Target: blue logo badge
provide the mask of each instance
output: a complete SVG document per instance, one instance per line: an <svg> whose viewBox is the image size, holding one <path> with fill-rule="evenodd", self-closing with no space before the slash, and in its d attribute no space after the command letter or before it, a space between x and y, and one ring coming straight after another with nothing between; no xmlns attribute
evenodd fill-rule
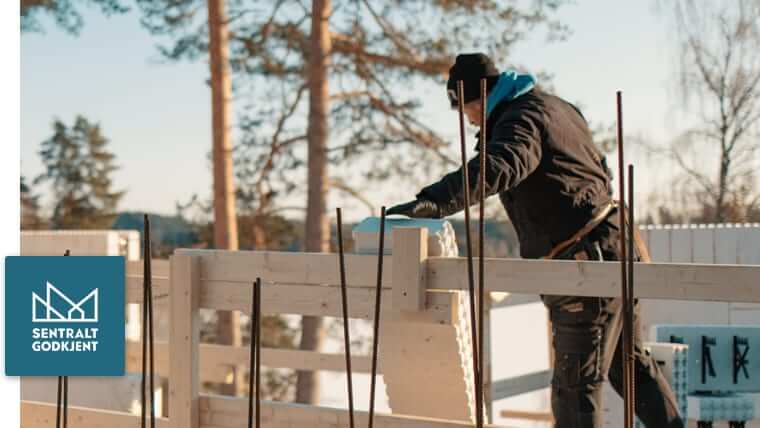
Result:
<svg viewBox="0 0 760 428"><path fill-rule="evenodd" d="M124 374L125 334L125 262L123 257L106 256L52 257L10 256L6 258L5 305L6 314L5 349L5 374L11 376L120 376Z"/></svg>

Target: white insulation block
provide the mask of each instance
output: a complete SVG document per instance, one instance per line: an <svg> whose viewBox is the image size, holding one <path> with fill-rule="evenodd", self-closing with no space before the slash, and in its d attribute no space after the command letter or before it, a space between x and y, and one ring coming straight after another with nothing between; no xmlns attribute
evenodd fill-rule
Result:
<svg viewBox="0 0 760 428"><path fill-rule="evenodd" d="M392 229L398 227L419 227L428 229L428 256L435 256L451 257L459 255L455 232L450 222L439 219L386 219L384 233L384 254L391 254L393 246L392 237ZM355 247L355 253L360 254L376 254L379 246L378 235L380 228L380 217L368 217L356 225L352 231Z"/></svg>

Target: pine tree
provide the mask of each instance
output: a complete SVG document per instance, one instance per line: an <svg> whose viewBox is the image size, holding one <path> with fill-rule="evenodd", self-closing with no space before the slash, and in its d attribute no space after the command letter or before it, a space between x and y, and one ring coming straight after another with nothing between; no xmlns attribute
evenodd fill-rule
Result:
<svg viewBox="0 0 760 428"><path fill-rule="evenodd" d="M21 0L20 3L21 32L42 32L42 27L39 22L38 18L41 13L49 16L54 19L58 27L67 32L73 35L78 35L84 24L83 19L79 11L77 6L85 5L90 6L97 5L101 12L108 16L115 14L125 13L129 10L125 5L122 0L90 0L86 1L80 0Z"/></svg>
<svg viewBox="0 0 760 428"><path fill-rule="evenodd" d="M331 186L351 195L361 195L371 182L385 181L391 174L400 175L408 182L456 164L448 145L435 129L421 118L420 85L432 82L442 84L455 55L464 49L478 49L493 55L504 66L511 47L529 32L543 27L551 38L563 38L567 31L551 14L566 1L557 0L526 3L485 0L394 1L390 0L312 0L311 5L301 0L249 1L230 1L227 8L232 83L237 98L252 100L239 121L244 136L237 153L249 162L238 182L254 191L261 218L276 210L270 195L284 195L306 188L305 251L325 251L328 247L327 202ZM161 50L171 60L203 59L211 42L202 7L205 0L137 0L144 15L143 24L154 34L170 37L170 45ZM318 385L314 372L300 372L297 402L318 402ZM302 339L302 349L319 348L322 335L320 324L306 317ZM350 168L362 161L372 163L372 168ZM446 104L442 89L436 97Z"/></svg>
<svg viewBox="0 0 760 428"><path fill-rule="evenodd" d="M34 194L32 188L26 181L26 177L22 175L20 179L20 203L21 219L20 226L22 230L36 230L45 228L46 224L40 213L39 196Z"/></svg>
<svg viewBox="0 0 760 428"><path fill-rule="evenodd" d="M34 182L49 182L55 200L51 222L52 229L108 229L116 217L116 207L125 192L112 190L111 174L118 169L114 164L115 157L107 148L108 140L103 136L99 125L90 123L85 117L77 116L74 126L70 128L58 119L53 123L54 135L41 143L40 155L46 170Z"/></svg>

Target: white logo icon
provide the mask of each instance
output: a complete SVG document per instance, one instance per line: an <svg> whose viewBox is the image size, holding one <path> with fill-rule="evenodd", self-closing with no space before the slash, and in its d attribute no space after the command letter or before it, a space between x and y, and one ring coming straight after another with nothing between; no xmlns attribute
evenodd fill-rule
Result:
<svg viewBox="0 0 760 428"><path fill-rule="evenodd" d="M46 282L46 295L44 300L32 291L32 322L79 322L83 323L98 322L98 289L96 288L78 302L75 302L49 282ZM59 302L55 308L52 298L57 295ZM92 302L92 309L83 307L89 302Z"/></svg>

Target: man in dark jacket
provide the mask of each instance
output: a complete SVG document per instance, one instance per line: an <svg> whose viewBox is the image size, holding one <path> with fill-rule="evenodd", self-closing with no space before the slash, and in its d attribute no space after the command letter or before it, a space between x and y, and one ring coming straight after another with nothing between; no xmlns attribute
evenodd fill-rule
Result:
<svg viewBox="0 0 760 428"><path fill-rule="evenodd" d="M471 123L478 124L481 118L480 79L487 78L486 145L486 196L498 195L516 230L522 258L541 258L599 216L606 218L578 243L558 254L556 258L591 260L619 260L618 228L616 210L609 207L612 202L611 178L603 157L592 141L592 135L584 118L576 106L536 88L534 77L510 71L499 74L490 58L482 54L464 54L458 56L450 71L447 89L452 108L458 105L456 83L461 80L464 86L464 111ZM606 376L619 394L622 390L622 354L620 299L572 296L541 296L549 311L553 329L554 371L552 382L552 406L557 428L602 427L601 385ZM653 359L641 349L640 335L636 334L636 413L648 428L683 427L673 392ZM398 214L414 217L441 218L461 211L464 207L462 168L421 190L413 201L389 208L388 215ZM468 162L471 201L476 201L480 161L479 154Z"/></svg>

